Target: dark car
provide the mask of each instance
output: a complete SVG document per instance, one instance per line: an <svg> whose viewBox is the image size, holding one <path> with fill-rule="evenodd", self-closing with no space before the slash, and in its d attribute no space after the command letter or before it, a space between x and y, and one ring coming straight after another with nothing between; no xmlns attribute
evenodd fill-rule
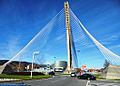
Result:
<svg viewBox="0 0 120 86"><path fill-rule="evenodd" d="M51 75L55 75L55 72L52 71L47 74Z"/></svg>
<svg viewBox="0 0 120 86"><path fill-rule="evenodd" d="M85 74L77 76L78 79L82 79L89 80L87 79L92 80L96 80L96 77L94 75L90 74Z"/></svg>

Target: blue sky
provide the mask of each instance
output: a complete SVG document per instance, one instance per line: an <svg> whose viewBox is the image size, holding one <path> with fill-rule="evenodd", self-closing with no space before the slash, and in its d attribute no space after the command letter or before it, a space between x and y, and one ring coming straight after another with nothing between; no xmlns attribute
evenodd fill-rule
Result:
<svg viewBox="0 0 120 86"><path fill-rule="evenodd" d="M18 52L35 36L51 19L63 8L64 0L0 0L0 59L9 59L15 55ZM120 30L119 32L120 26L120 1L118 0L69 0L70 7L72 10L81 21L87 29L98 41L118 55L120 55ZM91 51L91 48L86 49L82 48L80 48L82 53L84 54L78 59L81 60L78 64L87 64L91 67L92 64L93 66L92 61L95 57L99 58L94 61L95 67L99 67L103 64L98 64L98 62L101 63L104 61L102 56L97 50L97 54L95 51ZM87 55L86 51L89 52ZM86 57L91 57L89 58Z"/></svg>

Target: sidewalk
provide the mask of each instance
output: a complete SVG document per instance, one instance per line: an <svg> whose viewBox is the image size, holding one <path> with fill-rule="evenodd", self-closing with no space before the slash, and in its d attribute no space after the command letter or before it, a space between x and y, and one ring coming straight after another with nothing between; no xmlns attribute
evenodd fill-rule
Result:
<svg viewBox="0 0 120 86"><path fill-rule="evenodd" d="M0 79L0 82L4 82L15 81L19 81L21 79L12 79L2 78L4 79Z"/></svg>

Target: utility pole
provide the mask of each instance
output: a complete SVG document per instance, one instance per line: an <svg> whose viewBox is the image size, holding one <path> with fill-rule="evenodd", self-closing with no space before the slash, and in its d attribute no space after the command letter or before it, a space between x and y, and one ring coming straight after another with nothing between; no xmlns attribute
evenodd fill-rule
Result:
<svg viewBox="0 0 120 86"><path fill-rule="evenodd" d="M67 43L67 50L68 58L67 71L69 73L71 73L72 69L72 39L70 25L70 19L69 8L69 4L67 0L66 2L64 2L65 16L66 29Z"/></svg>

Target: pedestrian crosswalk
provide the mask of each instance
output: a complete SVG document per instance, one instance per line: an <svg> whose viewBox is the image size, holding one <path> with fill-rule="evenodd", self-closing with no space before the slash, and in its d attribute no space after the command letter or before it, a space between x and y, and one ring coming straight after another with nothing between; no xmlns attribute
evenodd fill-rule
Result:
<svg viewBox="0 0 120 86"><path fill-rule="evenodd" d="M114 83L102 82L94 82L96 83L92 82L91 81L91 86L120 86L120 83Z"/></svg>

